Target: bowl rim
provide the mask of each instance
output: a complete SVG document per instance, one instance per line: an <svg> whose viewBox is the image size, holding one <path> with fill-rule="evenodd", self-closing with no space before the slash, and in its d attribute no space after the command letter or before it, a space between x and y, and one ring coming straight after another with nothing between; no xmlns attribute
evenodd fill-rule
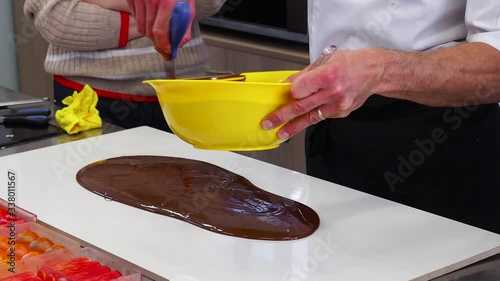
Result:
<svg viewBox="0 0 500 281"><path fill-rule="evenodd" d="M181 78L177 79L168 79L151 79L145 80L141 83L151 84L160 82L179 83L185 83L187 82L197 84L211 83L222 84L227 84L234 85L234 83L240 83L244 82L245 84L252 85L283 85L290 86L291 82L255 82L257 81L252 82L242 81L220 80L207 80L209 79L204 80L184 79ZM278 71L271 71L249 72L243 72L239 74L244 75L250 75L260 73L276 73L280 72L285 73L291 73L291 74L300 72L300 70L280 70Z"/></svg>
<svg viewBox="0 0 500 281"><path fill-rule="evenodd" d="M179 83L184 83L189 81L189 83L200 84L208 83L215 84L213 83L220 84L226 84L243 83L240 81L234 81L212 80L200 80L180 79L152 79L148 80L144 80L142 83L146 83L147 84L160 82ZM249 85L284 85L288 86L292 83L290 82L242 82Z"/></svg>

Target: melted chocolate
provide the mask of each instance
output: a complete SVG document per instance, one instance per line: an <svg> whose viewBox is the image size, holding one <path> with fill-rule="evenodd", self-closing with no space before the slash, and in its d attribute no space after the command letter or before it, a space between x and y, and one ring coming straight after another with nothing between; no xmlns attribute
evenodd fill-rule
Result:
<svg viewBox="0 0 500 281"><path fill-rule="evenodd" d="M153 156L131 156L114 158L93 163L81 169L77 175L77 181L85 188L107 199L117 201L125 204L182 220L211 231L227 235L260 240L293 240L310 236L319 226L319 218L316 212L305 205L260 189L243 177L214 165L204 162L180 158Z"/></svg>

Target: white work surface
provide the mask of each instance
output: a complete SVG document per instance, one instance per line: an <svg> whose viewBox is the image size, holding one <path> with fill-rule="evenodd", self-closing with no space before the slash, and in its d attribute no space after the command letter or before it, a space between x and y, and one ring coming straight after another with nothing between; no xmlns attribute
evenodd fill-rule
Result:
<svg viewBox="0 0 500 281"><path fill-rule="evenodd" d="M0 195L4 200L7 195L7 170L14 170L18 175L17 198L18 205L36 213L40 220L161 276L174 280L239 281L288 280L328 280L355 281L426 280L449 272L500 252L500 236L382 199L233 153L227 152L196 150L173 135L146 127L133 129L3 157L0 158L0 167L5 189ZM297 241L258 241L220 235L172 218L144 211L115 202L110 202L82 188L74 178L80 168L95 161L126 155L151 155L181 157L206 161L240 174L262 189L299 201L311 207L319 214L321 221L320 228L311 236Z"/></svg>

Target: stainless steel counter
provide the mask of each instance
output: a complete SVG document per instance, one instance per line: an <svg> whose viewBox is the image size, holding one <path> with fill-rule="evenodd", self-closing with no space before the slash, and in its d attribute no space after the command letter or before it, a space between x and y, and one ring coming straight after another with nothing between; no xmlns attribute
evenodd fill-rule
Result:
<svg viewBox="0 0 500 281"><path fill-rule="evenodd" d="M30 141L0 150L0 157L50 146L59 144L63 142L68 142L85 138L101 134L106 134L122 130L121 128L110 124L104 124L102 129L95 129L72 136L62 133L55 136L50 136L38 140ZM471 280L478 281L483 281L500 280L500 254L457 271L432 280L435 281L467 281ZM0 88L0 102L9 101L17 101L33 98L24 94L1 87ZM52 108L52 115L57 108L50 102L45 102L41 104L27 105L21 107L48 107ZM58 125L52 117L51 124Z"/></svg>
<svg viewBox="0 0 500 281"><path fill-rule="evenodd" d="M105 134L122 130L124 129L108 123L104 123L102 128L91 130L74 135L71 136L64 133L57 136L53 136L45 138L41 138L34 141L25 142L21 144L10 147L10 146L0 149L0 156L8 155L54 145L61 143L80 139L96 135L97 134ZM33 99L33 97L27 95L10 89L5 88L0 86L0 102L21 101L29 99ZM42 107L49 108L51 109L51 118L49 122L51 125L58 126L57 122L54 117L54 113L58 108L54 105L52 101L48 101L35 104L8 107L14 109Z"/></svg>

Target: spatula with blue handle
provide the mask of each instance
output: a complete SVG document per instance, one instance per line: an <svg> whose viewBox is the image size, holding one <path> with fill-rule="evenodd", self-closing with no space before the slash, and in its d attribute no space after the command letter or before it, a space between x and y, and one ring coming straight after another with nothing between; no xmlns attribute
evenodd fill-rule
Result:
<svg viewBox="0 0 500 281"><path fill-rule="evenodd" d="M177 56L180 43L186 32L189 25L191 15L189 3L185 1L178 1L173 10L170 21L170 35L169 33L171 48L171 56L170 60L166 60L166 70L168 79L175 79L175 60Z"/></svg>
<svg viewBox="0 0 500 281"><path fill-rule="evenodd" d="M48 124L49 118L48 116L51 114L51 110L48 108L33 108L29 109L23 109L17 110L11 113L0 116L0 124L7 126L43 126Z"/></svg>

